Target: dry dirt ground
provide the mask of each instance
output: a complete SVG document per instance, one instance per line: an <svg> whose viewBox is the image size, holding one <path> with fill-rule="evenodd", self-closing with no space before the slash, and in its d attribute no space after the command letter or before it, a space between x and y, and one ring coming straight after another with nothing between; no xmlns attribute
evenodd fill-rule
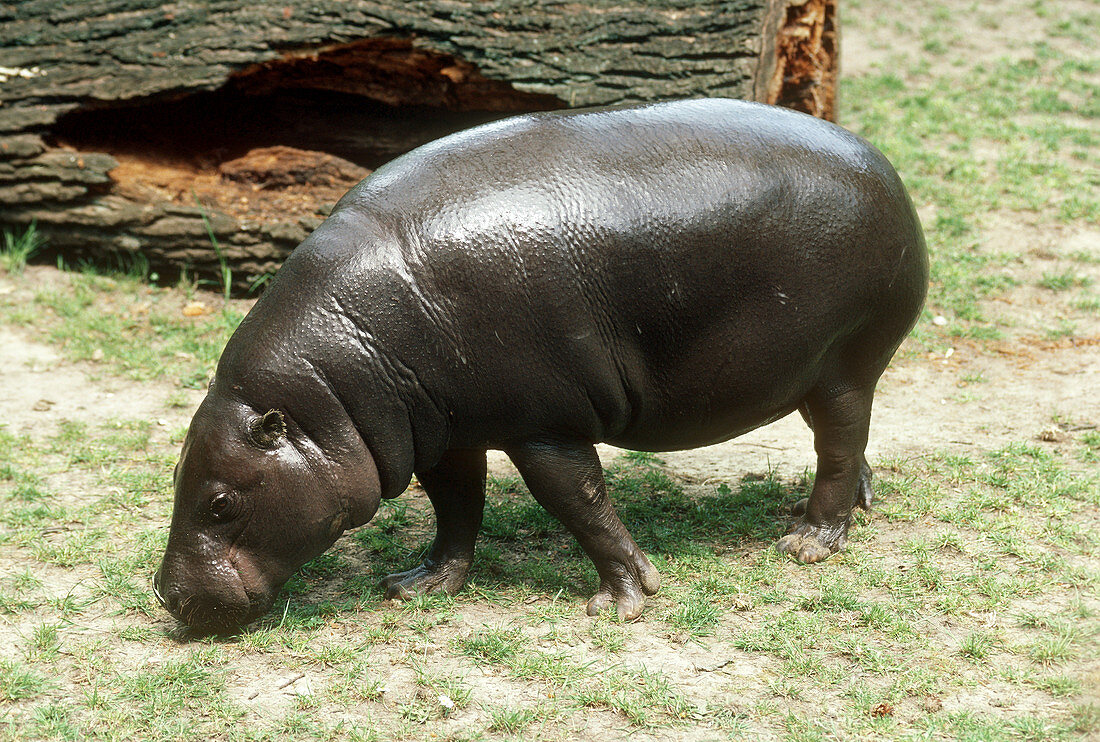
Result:
<svg viewBox="0 0 1100 742"><path fill-rule="evenodd" d="M1100 425L1100 315L1079 321L1072 337L1051 337L1043 331L1055 322L1056 300L1033 287L1042 275L1060 270L1065 256L1087 254L1093 261L1075 263L1077 272L1100 285L1100 226L1038 224L1029 215L1006 212L989 216L980 226L986 241L1024 258L1011 268L1020 284L984 307L990 314L1013 317L1017 328L1000 341L980 343L959 338L927 344L908 341L883 378L877 394L868 456L873 465L889 460L919 458L932 451L985 452L1024 440L1057 449ZM94 362L68 362L57 348L26 328L0 326L0 416L9 433L45 440L65 421L84 421L93 425L108 417L156 420L152 444L165 445L172 432L185 425L203 393L180 390L176 382L138 382L113 376ZM692 483L737 479L741 473L770 469L789 479L814 466L812 439L797 414L733 441L699 450L662 454L670 472ZM899 53L922 54L919 44L863 3L861 23L844 27L842 70L856 75L879 68ZM644 623L633 626L630 656L655 658L672 674L699 684L716 682L717 673L697 671L715 661L701 645L686 643L671 657L665 638L649 637ZM233 697L258 713L288 706L287 696L304 678L263 676L264 667L245 668L229 682ZM998 37L979 29L963 34L976 55L1010 55L1031 40L1031 28L1017 24ZM62 280L51 267L33 266L19 279L0 274L0 295L27 293ZM459 629L487 620L500 621L500 613L465 605ZM745 656L723 670L751 682L756 656ZM491 470L502 477L515 474L503 455L491 457ZM398 668L385 681L395 686L412 683L411 670ZM958 704L979 710L992 700L977 697ZM13 628L0 622L0 644L13 640ZM524 694L531 690L508 684L499 692ZM607 464L619 453L605 446L600 451ZM1069 3L1087 10L1093 3ZM972 5L956 3L960 11Z"/></svg>

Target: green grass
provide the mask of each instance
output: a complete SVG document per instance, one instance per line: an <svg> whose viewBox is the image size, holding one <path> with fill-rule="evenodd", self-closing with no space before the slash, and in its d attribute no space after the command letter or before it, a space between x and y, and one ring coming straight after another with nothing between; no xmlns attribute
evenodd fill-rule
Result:
<svg viewBox="0 0 1100 742"><path fill-rule="evenodd" d="M491 722L488 730L514 735L524 730L538 719L545 718L543 710L539 708L521 707L504 707L490 710Z"/></svg>
<svg viewBox="0 0 1100 742"><path fill-rule="evenodd" d="M471 658L476 662L487 664L499 664L515 659L526 646L527 642L518 629L488 628L466 637L458 638L455 642L456 648L464 655Z"/></svg>
<svg viewBox="0 0 1100 742"><path fill-rule="evenodd" d="M15 701L35 697L50 685L45 677L16 661L0 660L0 700Z"/></svg>
<svg viewBox="0 0 1100 742"><path fill-rule="evenodd" d="M102 363L115 372L138 380L167 378L189 388L204 388L229 335L242 317L232 310L199 318L185 317L178 306L162 306L163 299L171 294L154 289L142 289L136 280L125 278L108 278L86 274L74 278L74 291L43 291L35 297L34 304L49 317L58 320L50 330L50 337L75 360L91 360ZM108 300L111 312L103 304Z"/></svg>
<svg viewBox="0 0 1100 742"><path fill-rule="evenodd" d="M899 58L890 68L863 76L842 79L843 122L878 146L899 169L917 204L933 214L924 224L932 259L932 286L928 303L935 314L945 314L966 327L1006 327L984 308L983 300L1007 295L1020 280L1016 275L1028 270L1006 244L986 242L982 234L992 215L1009 212L1031 214L1034 221L1051 224L1096 223L1100 218L1099 181L1088 175L1100 169L1100 136L1092 122L1100 115L1100 90L1095 82L1100 60L1077 57L1047 43L1036 43L1022 59L999 58L962 66L957 73L933 72L925 62ZM1058 291L1088 287L1092 281L1067 268L1036 279L1040 285ZM930 22L928 32L942 38L952 24Z"/></svg>
<svg viewBox="0 0 1100 742"><path fill-rule="evenodd" d="M6 229L3 233L3 244L0 248L0 269L15 275L21 274L25 268L29 259L33 257L45 243L45 239L37 230L36 223L32 222L22 233L17 234Z"/></svg>
<svg viewBox="0 0 1100 742"><path fill-rule="evenodd" d="M244 300L229 301L206 294L195 295L193 286L184 286L184 291L160 288L147 284L139 275L123 273L106 275L88 269L65 272L65 283L37 290L29 300L18 294L0 294L0 319L8 324L33 328L58 346L69 359L93 362L109 373L136 380L167 380L182 389L204 389L229 336L238 325L250 303ZM200 316L184 316L183 306L194 297L202 300L208 311Z"/></svg>
<svg viewBox="0 0 1100 742"><path fill-rule="evenodd" d="M1073 288L1091 286L1092 280L1088 277L1082 276L1071 270L1067 270L1060 273L1044 273L1042 277L1038 282L1040 286L1055 291L1064 291Z"/></svg>
<svg viewBox="0 0 1100 742"><path fill-rule="evenodd" d="M431 538L432 517L422 499L410 494L387 504L377 520L300 571L273 612L237 638L180 642L148 596L147 579L163 546L169 489L168 466L138 421L112 420L97 426L63 426L53 438L40 441L0 437L18 470L37 474L46 492L34 506L64 508L72 532L41 537L43 519L28 513L16 519L6 553L27 567L0 581L5 616L33 618L18 643L19 657L0 666L3 698L31 705L4 722L10 734L76 739L95 729L133 735L152 717L156 735L233 736L243 722L251 734L345 739L458 734L545 735L591 713L622 730L712 729L720 737L768 730L784 738L881 735L893 739L932 729L938 735L1072 738L1095 723L1083 699L1086 664L1097 638L1096 561L1100 542L1087 520L1100 501L1096 472L1078 470L1075 459L1026 443L968 457L946 452L890 464L879 482L879 510L855 526L849 548L823 565L805 567L775 554L770 545L785 526L784 509L807 491L807 479L783 480L771 473L702 487L683 483L650 457L624 456L606 474L623 517L663 573L664 585L638 625L582 616L584 599L595 586L595 574L568 535L532 507L530 497L517 480L494 480L487 514L493 524L483 541L470 587L458 596L384 605L374 582L380 574L406 566ZM981 685L1042 705L1060 698L1062 712L928 712L935 699L968 694ZM87 477L98 497L61 504L49 485L56 475ZM131 497L111 474L116 467L153 472L151 496ZM247 679L276 711L256 720L236 678ZM6 518L27 511L10 478L0 483ZM308 696L276 687L280 678L308 677ZM55 567L76 571L80 579L53 584ZM344 726L331 723L336 709L360 721ZM692 648L688 667L665 664ZM823 696L833 710L827 725L819 720ZM101 507L105 500L133 502L129 510ZM89 620L103 633L87 634Z"/></svg>

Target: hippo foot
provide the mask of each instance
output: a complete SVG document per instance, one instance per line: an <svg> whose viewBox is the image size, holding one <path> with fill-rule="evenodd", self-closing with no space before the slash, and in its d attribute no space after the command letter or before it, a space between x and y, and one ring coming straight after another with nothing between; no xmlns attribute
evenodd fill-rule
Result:
<svg viewBox="0 0 1100 742"><path fill-rule="evenodd" d="M843 548L846 542L847 523L840 527L817 526L802 522L789 534L780 539L776 544L777 551L782 554L789 554L802 563L814 563L822 561Z"/></svg>
<svg viewBox="0 0 1100 742"><path fill-rule="evenodd" d="M646 557L639 553L634 564L615 564L608 570L609 574L601 574L600 590L587 602L587 615L594 616L599 614L614 605L618 616L621 621L633 621L639 619L646 602L646 596L655 594L660 586L660 575Z"/></svg>
<svg viewBox="0 0 1100 742"><path fill-rule="evenodd" d="M384 599L409 600L419 595L435 593L455 594L464 586L469 567L467 563L456 561L437 563L427 560L420 565L407 571L388 575L382 579L381 586L384 591Z"/></svg>

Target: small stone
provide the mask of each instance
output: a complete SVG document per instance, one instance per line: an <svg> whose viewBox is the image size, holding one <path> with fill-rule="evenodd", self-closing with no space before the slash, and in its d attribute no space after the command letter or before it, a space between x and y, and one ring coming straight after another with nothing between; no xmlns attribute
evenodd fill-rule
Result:
<svg viewBox="0 0 1100 742"><path fill-rule="evenodd" d="M748 595L738 594L731 600L731 609L738 611L743 611L750 610L753 606L752 600Z"/></svg>
<svg viewBox="0 0 1100 742"><path fill-rule="evenodd" d="M303 697L308 697L313 695L311 684L307 677L302 677L293 684L291 690L292 695Z"/></svg>
<svg viewBox="0 0 1100 742"><path fill-rule="evenodd" d="M91 360L96 361L101 361L104 357L104 351L100 348L96 348L93 352L91 356Z"/></svg>
<svg viewBox="0 0 1100 742"><path fill-rule="evenodd" d="M49 411L55 402L45 399L41 399L35 403L32 408L35 411Z"/></svg>
<svg viewBox="0 0 1100 742"><path fill-rule="evenodd" d="M189 317L194 317L206 314L208 310L205 304L201 302L190 302L182 310L182 315Z"/></svg>
<svg viewBox="0 0 1100 742"><path fill-rule="evenodd" d="M937 326L945 326L948 324L948 320L945 316L937 315L932 319L932 323Z"/></svg>
<svg viewBox="0 0 1100 742"><path fill-rule="evenodd" d="M1042 441L1055 443L1064 441L1067 437L1066 432L1056 425L1053 425L1041 431L1038 437Z"/></svg>

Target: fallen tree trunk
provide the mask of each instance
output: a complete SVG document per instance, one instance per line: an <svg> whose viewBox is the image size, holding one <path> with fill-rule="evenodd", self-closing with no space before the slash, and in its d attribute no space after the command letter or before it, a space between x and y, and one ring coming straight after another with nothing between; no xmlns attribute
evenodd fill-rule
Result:
<svg viewBox="0 0 1100 742"><path fill-rule="evenodd" d="M318 224L338 197L372 168L426 140L513 112L695 96L725 96L779 103L830 119L834 116L837 48L835 0L694 0L561 2L428 0L286 0L272 5L238 0L162 2L151 0L88 0L70 4L33 0L0 7L0 226L15 230L35 221L53 249L84 256L117 253L162 270L168 264L207 274L231 266L239 284L268 273Z"/></svg>

